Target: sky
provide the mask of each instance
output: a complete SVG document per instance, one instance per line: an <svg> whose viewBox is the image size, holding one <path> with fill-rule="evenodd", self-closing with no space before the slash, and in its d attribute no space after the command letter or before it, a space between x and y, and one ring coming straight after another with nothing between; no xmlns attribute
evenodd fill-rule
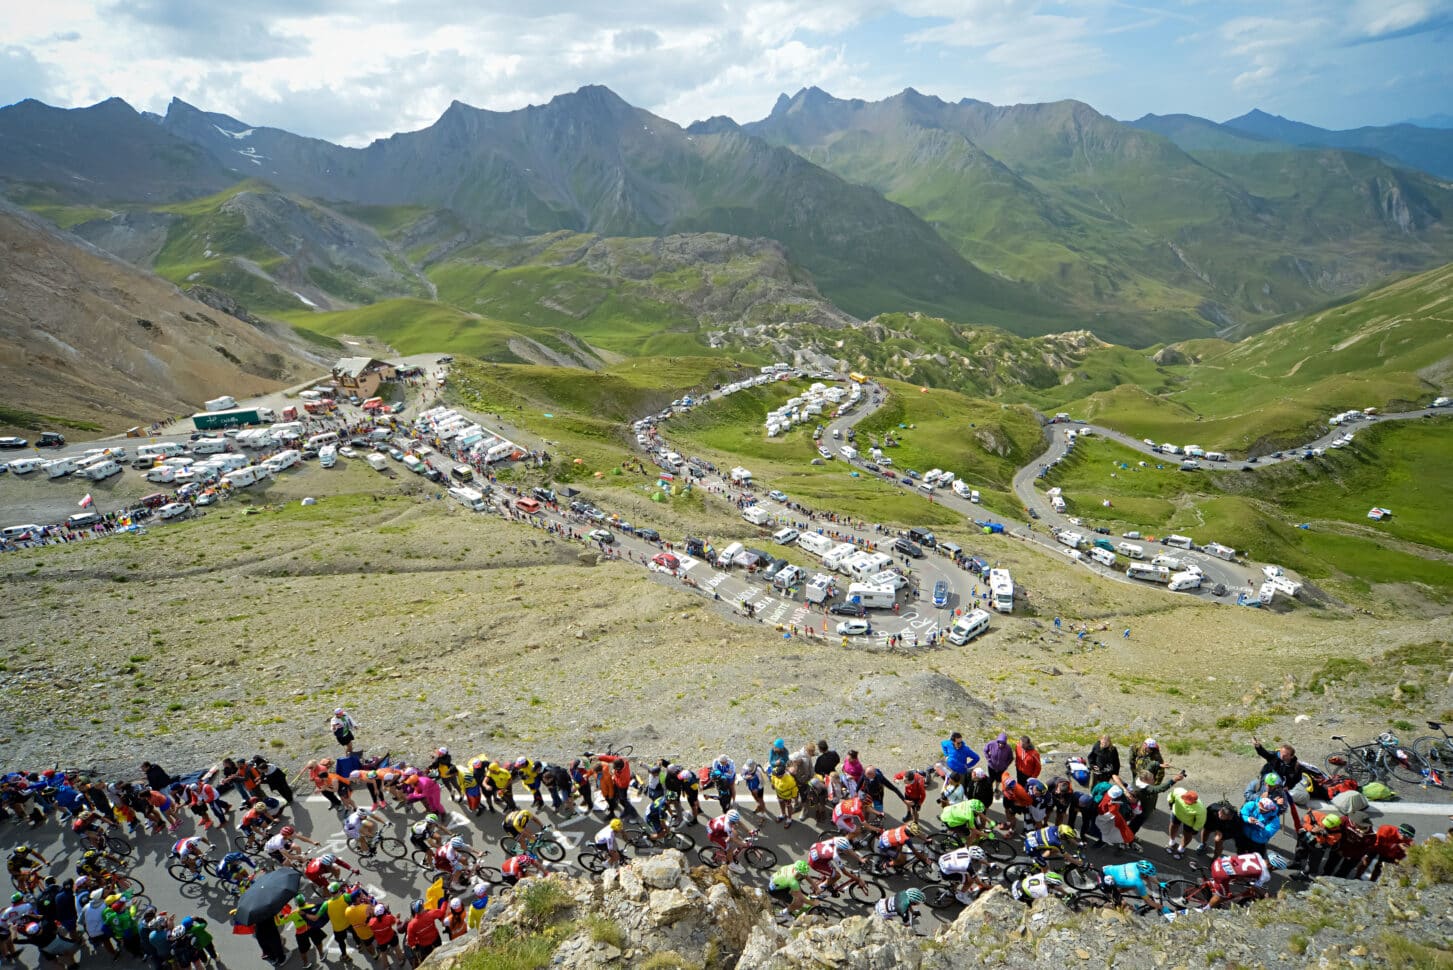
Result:
<svg viewBox="0 0 1453 970"><path fill-rule="evenodd" d="M968 97L1003 104L1076 98L1117 119L1178 112L1225 120L1255 108L1331 128L1387 123L1453 111L1453 0L1167 0L1159 3L1110 0L703 0L544 0L538 4L480 0L44 0L0 0L0 105L31 97L62 107L84 106L117 95L141 110L164 111L172 96L240 119L352 145L431 124L453 100L500 111L537 103L587 84L606 84L628 101L681 124L719 114L747 122L767 115L778 95L814 85L840 97L883 98L909 87L950 100Z"/></svg>

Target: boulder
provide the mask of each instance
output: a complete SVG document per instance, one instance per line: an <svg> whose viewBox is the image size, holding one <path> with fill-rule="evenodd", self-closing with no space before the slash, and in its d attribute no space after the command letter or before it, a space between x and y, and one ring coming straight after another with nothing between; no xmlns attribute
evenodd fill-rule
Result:
<svg viewBox="0 0 1453 970"><path fill-rule="evenodd" d="M669 926L692 914L697 903L679 888L651 891L648 904L648 910L652 922L659 926Z"/></svg>
<svg viewBox="0 0 1453 970"><path fill-rule="evenodd" d="M677 887L686 870L685 858L678 850L669 849L662 854L637 860L632 864L642 882L653 889L668 889Z"/></svg>

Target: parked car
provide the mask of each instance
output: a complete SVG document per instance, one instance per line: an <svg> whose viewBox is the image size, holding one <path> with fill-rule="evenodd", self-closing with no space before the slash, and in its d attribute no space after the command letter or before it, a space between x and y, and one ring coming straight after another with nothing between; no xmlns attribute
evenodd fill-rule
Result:
<svg viewBox="0 0 1453 970"><path fill-rule="evenodd" d="M11 449L19 449L28 446L28 440L24 438L13 436L4 436L0 438L0 448Z"/></svg>
<svg viewBox="0 0 1453 970"><path fill-rule="evenodd" d="M605 544L613 544L616 540L614 535L609 530L601 529L594 529L587 533L587 537L591 540Z"/></svg>
<svg viewBox="0 0 1453 970"><path fill-rule="evenodd" d="M933 604L937 607L943 607L947 605L949 593L949 589L948 584L944 581L940 580L935 583L933 590Z"/></svg>
<svg viewBox="0 0 1453 970"><path fill-rule="evenodd" d="M92 511L86 511L69 516L66 521L67 526L71 528L81 528L93 525L102 521L102 517L99 513Z"/></svg>
<svg viewBox="0 0 1453 970"><path fill-rule="evenodd" d="M838 623L836 629L837 634L841 636L856 636L867 635L872 631L869 621L864 618L853 618Z"/></svg>
<svg viewBox="0 0 1453 970"><path fill-rule="evenodd" d="M784 503L788 501L787 495L781 491L776 489L774 489L769 492L769 497L776 501Z"/></svg>
<svg viewBox="0 0 1453 970"><path fill-rule="evenodd" d="M160 507L157 514L163 519L171 519L183 516L192 508L187 503L179 502L171 502Z"/></svg>
<svg viewBox="0 0 1453 970"><path fill-rule="evenodd" d="M829 609L830 614L854 617L862 617L866 615L866 609L861 605L856 603L846 602L840 602L832 605Z"/></svg>
<svg viewBox="0 0 1453 970"><path fill-rule="evenodd" d="M913 558L923 558L924 554L923 549L918 545L905 538L900 538L894 541L893 548L897 551Z"/></svg>
<svg viewBox="0 0 1453 970"><path fill-rule="evenodd" d="M54 432L43 432L40 436L36 443L36 447L61 447L66 445L66 439L62 434Z"/></svg>
<svg viewBox="0 0 1453 970"><path fill-rule="evenodd" d="M636 531L637 536L648 541L653 542L660 541L660 535L657 530L649 528L643 528Z"/></svg>

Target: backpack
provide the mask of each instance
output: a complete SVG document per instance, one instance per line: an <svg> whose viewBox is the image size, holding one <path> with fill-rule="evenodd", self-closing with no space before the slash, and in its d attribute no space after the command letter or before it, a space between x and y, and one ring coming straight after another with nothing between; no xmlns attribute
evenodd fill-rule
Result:
<svg viewBox="0 0 1453 970"><path fill-rule="evenodd" d="M1345 778L1329 779L1325 786L1327 794L1329 800L1334 796L1347 791L1356 791L1359 787L1355 780L1343 777Z"/></svg>
<svg viewBox="0 0 1453 970"><path fill-rule="evenodd" d="M1385 784L1375 781L1369 783L1362 788L1362 794L1370 801L1386 801L1391 800L1395 797L1393 792Z"/></svg>
<svg viewBox="0 0 1453 970"><path fill-rule="evenodd" d="M1098 803L1113 784L1108 781L1102 781L1094 785L1091 790L1091 797Z"/></svg>

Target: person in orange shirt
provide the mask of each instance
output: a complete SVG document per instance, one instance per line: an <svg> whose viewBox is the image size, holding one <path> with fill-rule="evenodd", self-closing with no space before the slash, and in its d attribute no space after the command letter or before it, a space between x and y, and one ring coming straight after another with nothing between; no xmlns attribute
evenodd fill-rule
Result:
<svg viewBox="0 0 1453 970"><path fill-rule="evenodd" d="M1022 786L1031 778L1038 778L1042 769L1041 756L1031 739L1027 736L1022 736L1018 742L1012 745L1014 751L1015 767L1018 782Z"/></svg>

